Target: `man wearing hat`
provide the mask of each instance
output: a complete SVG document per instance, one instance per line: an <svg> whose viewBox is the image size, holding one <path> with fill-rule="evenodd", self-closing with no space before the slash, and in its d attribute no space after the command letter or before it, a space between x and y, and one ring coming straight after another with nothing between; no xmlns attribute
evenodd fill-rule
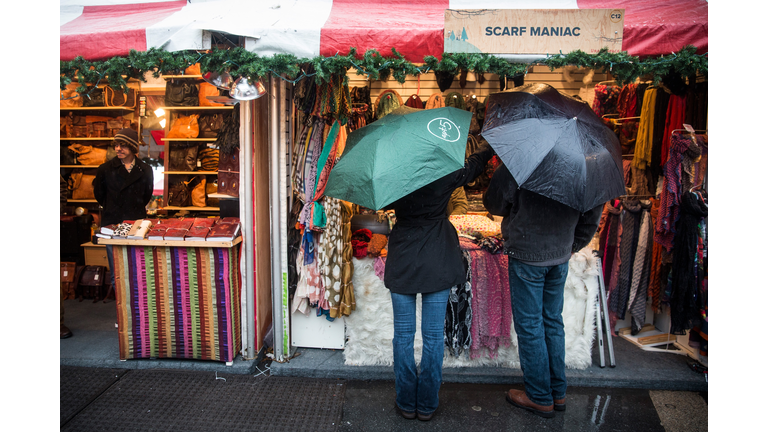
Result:
<svg viewBox="0 0 768 432"><path fill-rule="evenodd" d="M114 138L114 146L116 157L99 166L93 184L95 198L103 209L101 220L102 226L121 223L125 220L134 220L146 218L146 206L152 198L154 181L152 169L138 158L139 148L139 141L137 132L129 127L119 131ZM114 286L114 265L111 245L106 246L112 278L111 282Z"/></svg>

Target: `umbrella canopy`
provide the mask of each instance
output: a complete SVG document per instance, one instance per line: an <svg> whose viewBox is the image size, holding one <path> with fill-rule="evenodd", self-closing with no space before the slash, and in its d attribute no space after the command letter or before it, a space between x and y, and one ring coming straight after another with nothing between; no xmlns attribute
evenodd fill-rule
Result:
<svg viewBox="0 0 768 432"><path fill-rule="evenodd" d="M543 195L583 212L593 208L625 193L619 138L601 120L585 102L563 94L548 84L531 83L503 92L491 94L487 102L486 120L481 134L495 150L521 188Z"/></svg>
<svg viewBox="0 0 768 432"><path fill-rule="evenodd" d="M466 143L471 116L470 112L450 107L426 110L403 106L393 111L381 119L351 133L348 138L344 152L330 173L324 195L352 202L368 208L378 210L406 195L464 166Z"/></svg>

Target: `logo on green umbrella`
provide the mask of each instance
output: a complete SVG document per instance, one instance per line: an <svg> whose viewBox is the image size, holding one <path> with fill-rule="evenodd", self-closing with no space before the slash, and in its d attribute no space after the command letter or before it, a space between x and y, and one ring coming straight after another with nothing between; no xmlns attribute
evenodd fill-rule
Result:
<svg viewBox="0 0 768 432"><path fill-rule="evenodd" d="M449 142L455 142L459 140L460 136L459 127L452 121L446 118L435 118L429 122L427 128L430 133L436 137Z"/></svg>

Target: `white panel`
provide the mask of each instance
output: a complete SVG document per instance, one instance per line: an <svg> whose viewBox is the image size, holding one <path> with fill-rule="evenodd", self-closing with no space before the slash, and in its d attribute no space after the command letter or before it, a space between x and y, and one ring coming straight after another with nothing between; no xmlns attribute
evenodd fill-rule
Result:
<svg viewBox="0 0 768 432"><path fill-rule="evenodd" d="M343 349L345 342L345 335L344 331L345 327L343 318L338 318L333 321L329 321L324 317L319 317L315 316L315 309L311 309L310 315L306 316L299 312L291 314L291 340L292 346L297 347L322 348L329 349Z"/></svg>

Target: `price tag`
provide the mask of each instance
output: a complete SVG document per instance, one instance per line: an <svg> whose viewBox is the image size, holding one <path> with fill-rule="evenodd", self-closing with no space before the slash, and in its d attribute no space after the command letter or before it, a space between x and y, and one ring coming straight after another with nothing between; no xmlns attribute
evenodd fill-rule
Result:
<svg viewBox="0 0 768 432"><path fill-rule="evenodd" d="M94 276L94 280L98 280L99 279L99 275L97 274L95 275Z"/></svg>
<svg viewBox="0 0 768 432"><path fill-rule="evenodd" d="M66 270L63 272L63 276L66 277L68 276L68 271Z"/></svg>

